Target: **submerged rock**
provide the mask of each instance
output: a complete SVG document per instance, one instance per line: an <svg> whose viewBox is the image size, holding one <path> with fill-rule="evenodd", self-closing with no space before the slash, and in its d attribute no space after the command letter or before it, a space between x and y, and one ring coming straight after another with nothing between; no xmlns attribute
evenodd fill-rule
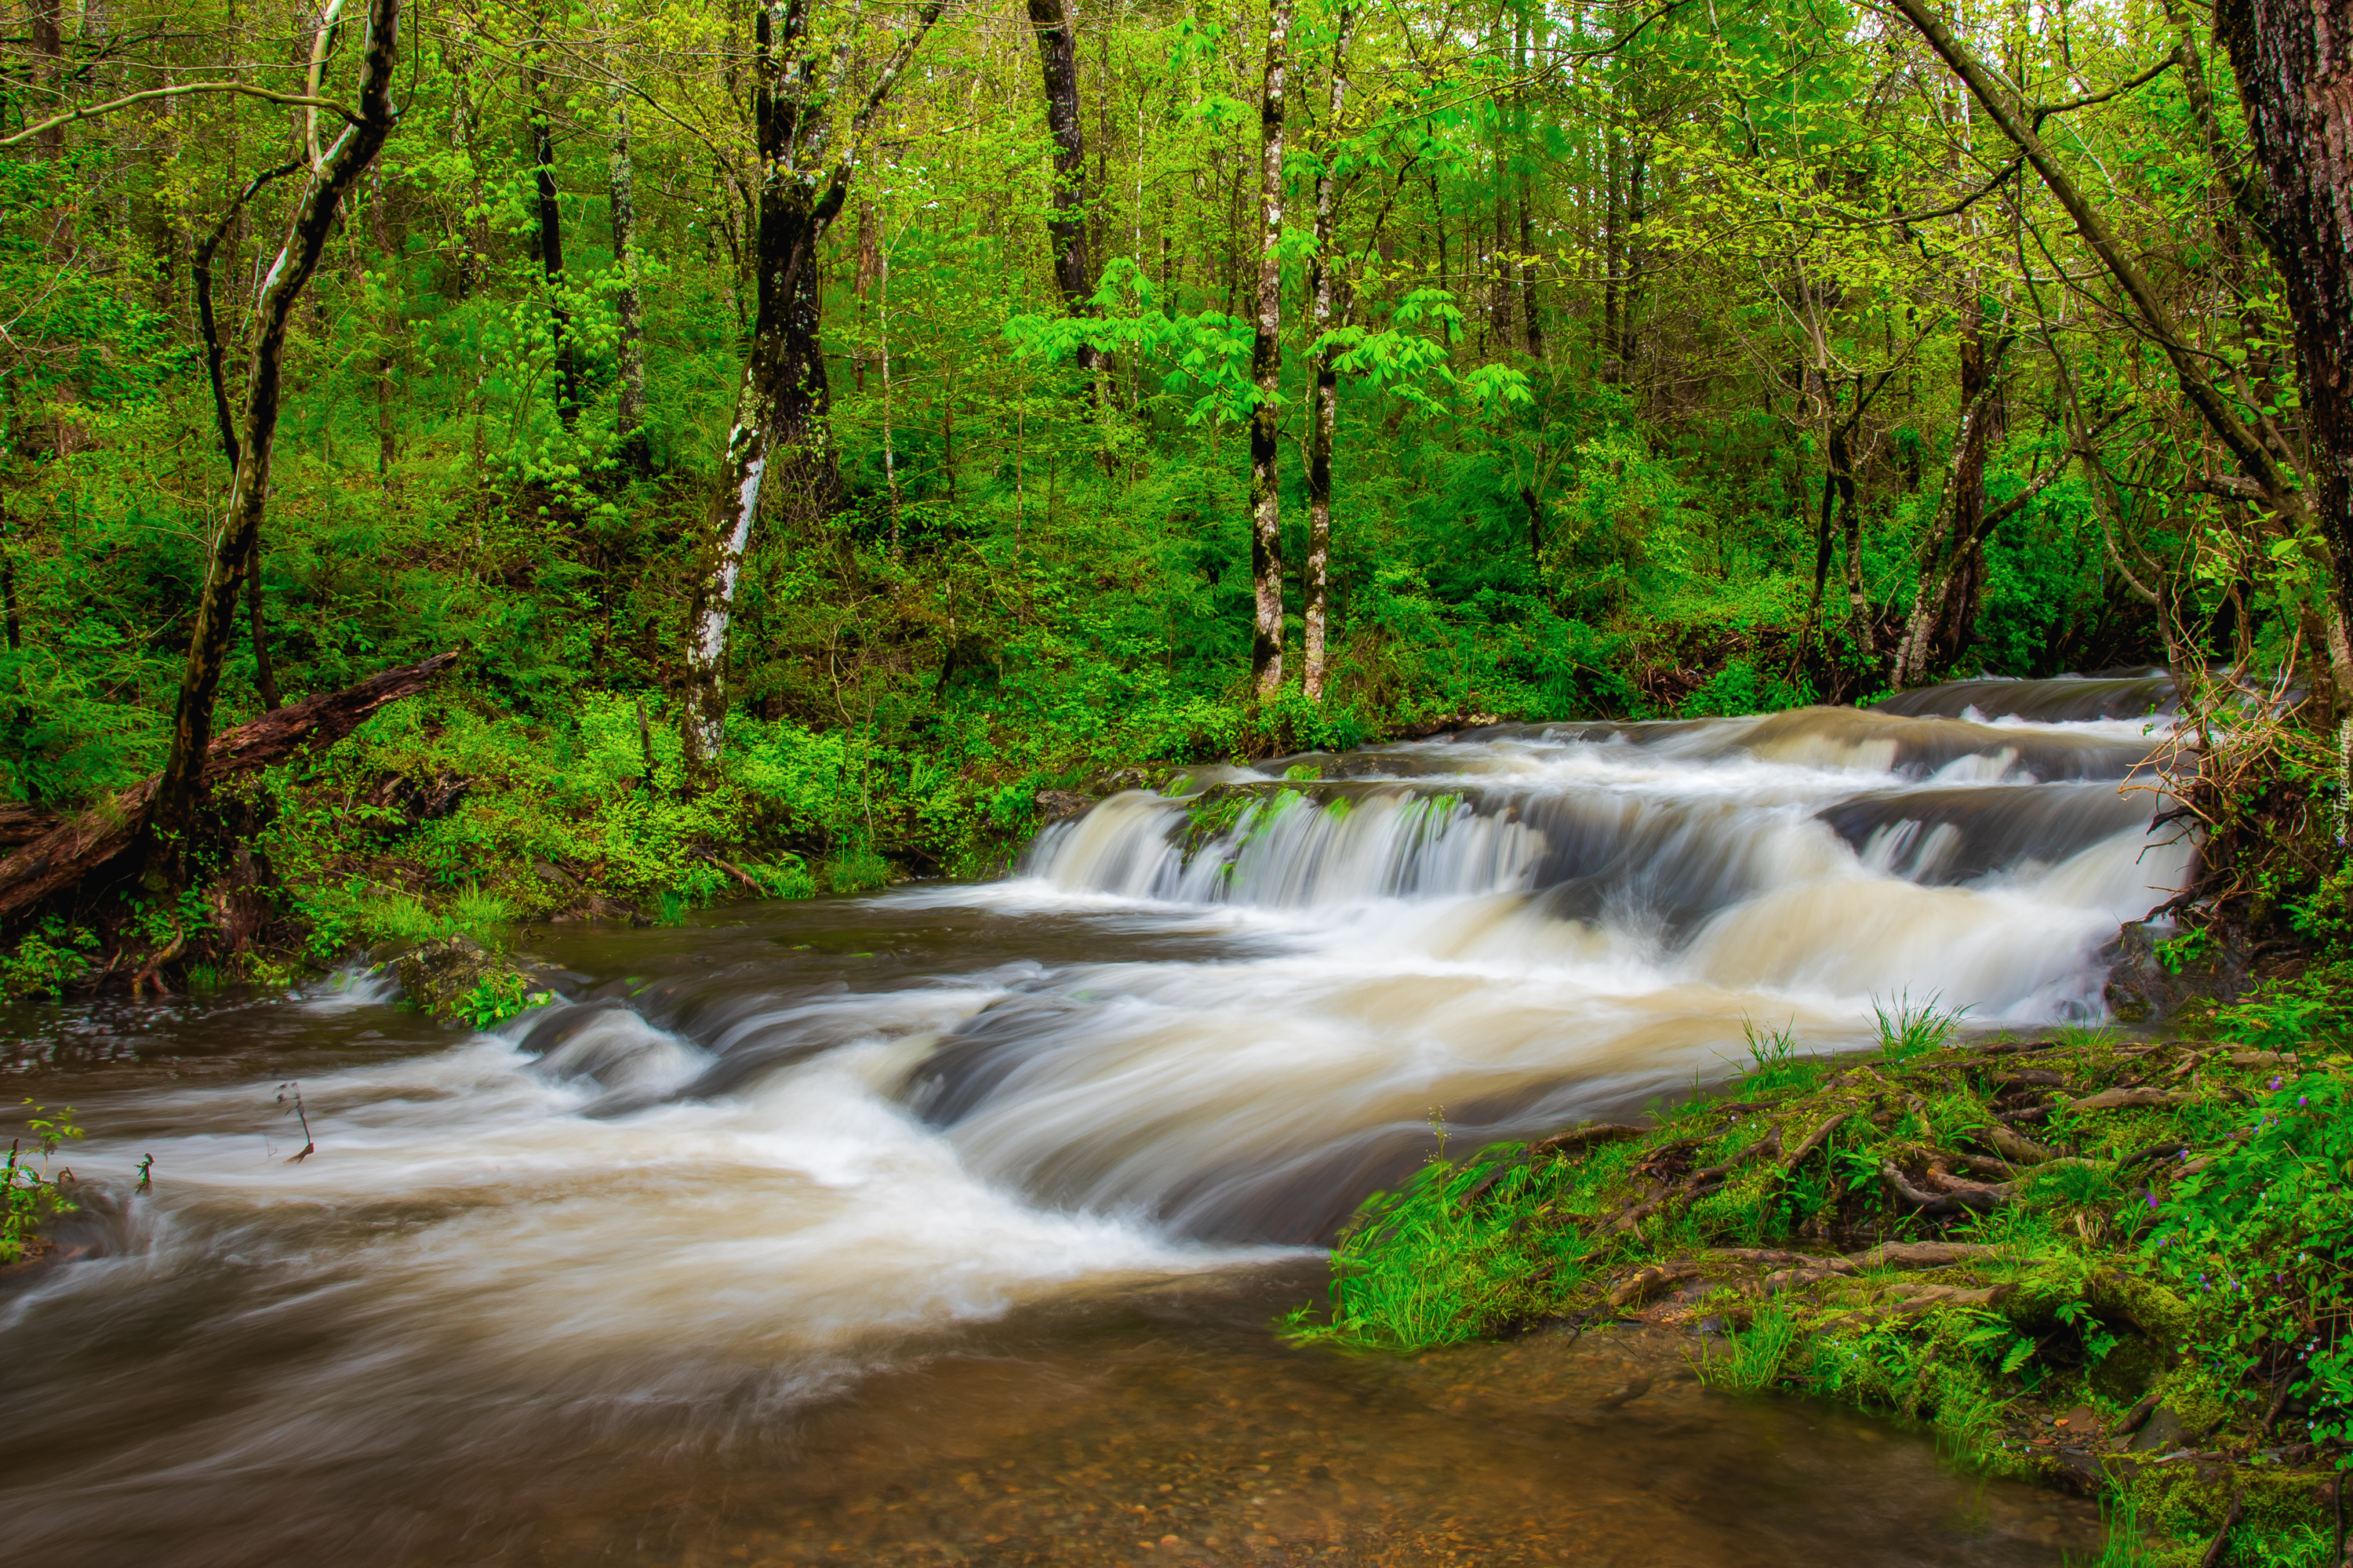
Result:
<svg viewBox="0 0 2353 1568"><path fill-rule="evenodd" d="M524 1010L535 996L546 994L540 960L488 948L470 938L459 935L423 941L386 960L410 1002L434 1017L486 1025Z"/></svg>
<svg viewBox="0 0 2353 1568"><path fill-rule="evenodd" d="M2114 960L2105 989L2105 1000L2117 1022L2140 1025L2163 1020L2192 999L2225 1002L2238 1000L2255 984L2243 950L2209 944L2192 952L2175 948L2158 950L2175 935L2169 926L2150 921L2124 924L2110 952Z"/></svg>

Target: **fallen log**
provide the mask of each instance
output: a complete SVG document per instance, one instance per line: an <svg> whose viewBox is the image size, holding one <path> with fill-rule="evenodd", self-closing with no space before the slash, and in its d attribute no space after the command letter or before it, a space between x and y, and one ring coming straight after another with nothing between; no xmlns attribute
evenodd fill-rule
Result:
<svg viewBox="0 0 2353 1568"><path fill-rule="evenodd" d="M384 705L417 692L457 661L454 650L384 672L346 690L320 694L278 709L214 738L206 753L204 783L207 789L230 777L284 760L306 746L340 740ZM59 822L0 863L0 923L14 918L47 897L93 874L132 848L140 837L153 809L160 775L153 775L124 789L78 817Z"/></svg>
<svg viewBox="0 0 2353 1568"><path fill-rule="evenodd" d="M58 813L19 803L0 803L0 846L11 846L32 842L53 831L61 820Z"/></svg>

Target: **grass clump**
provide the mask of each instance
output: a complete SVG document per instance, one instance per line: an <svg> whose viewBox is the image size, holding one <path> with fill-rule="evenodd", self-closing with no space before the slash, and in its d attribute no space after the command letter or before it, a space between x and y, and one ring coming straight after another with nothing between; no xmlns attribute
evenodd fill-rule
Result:
<svg viewBox="0 0 2353 1568"><path fill-rule="evenodd" d="M1868 1056L1806 1057L1790 1031L1747 1026L1746 1066L1717 1092L1659 1112L1641 1128L1582 1128L1431 1163L1401 1190L1371 1200L1335 1248L1328 1303L1289 1319L1301 1340L1393 1351L1447 1344L1553 1319L1590 1326L1629 1318L1725 1330L1700 1371L1717 1388L1808 1393L1923 1424L1953 1457L1989 1469L2089 1484L2110 1500L2110 1562L2199 1560L2236 1508L2219 1563L2323 1565L2328 1489L2353 1450L2353 1057L2322 1043L2283 1054L2233 1041L2130 1041L2106 1030L2054 1031L2039 1040L1959 1043L1957 1013L1901 998L1879 1010L1882 1050Z"/></svg>

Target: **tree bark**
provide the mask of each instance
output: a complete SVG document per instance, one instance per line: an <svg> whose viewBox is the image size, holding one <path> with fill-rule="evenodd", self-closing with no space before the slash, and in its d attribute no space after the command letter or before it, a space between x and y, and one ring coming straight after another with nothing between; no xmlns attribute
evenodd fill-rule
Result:
<svg viewBox="0 0 2353 1568"><path fill-rule="evenodd" d="M62 71L61 0L30 0L27 17L34 60L33 96L40 105L39 117L45 118L62 110L61 79ZM37 159L53 162L62 157L64 128L61 124L45 126L33 139Z"/></svg>
<svg viewBox="0 0 2353 1568"><path fill-rule="evenodd" d="M1270 0L1261 113L1259 262L1251 363L1254 397L1250 420L1252 565L1254 588L1253 685L1259 697L1271 697L1282 688L1283 671L1283 574L1280 519L1278 461L1281 396L1281 235L1283 213L1284 82L1293 0Z"/></svg>
<svg viewBox="0 0 2353 1568"><path fill-rule="evenodd" d="M846 201L859 143L945 3L926 0L850 121L849 147L833 148L831 101L844 51L828 77L809 49L809 0L768 0L757 12L753 111L759 157L756 255L757 303L751 346L697 552L700 558L690 601L685 660L688 688L682 737L688 765L700 772L716 765L723 733L726 651L738 577L769 471L780 457L798 503L815 511L828 505L835 484L821 423L828 397L820 339L821 284L816 251Z"/></svg>
<svg viewBox="0 0 2353 1568"><path fill-rule="evenodd" d="M1048 230L1052 243L1055 278L1067 313L1074 317L1091 315L1094 280L1088 242L1085 155L1073 27L1065 0L1028 0L1028 11L1036 37L1054 152ZM1101 357L1089 344L1080 348L1077 364L1092 377Z"/></svg>
<svg viewBox="0 0 2353 1568"><path fill-rule="evenodd" d="M2263 233L2283 281L2294 329L2306 418L2314 513L2332 557L2337 617L2353 622L2353 5L2345 0L2217 0L2214 28L2232 59L2253 148L2270 187ZM2338 665L2339 713L2353 700L2353 673Z"/></svg>
<svg viewBox="0 0 2353 1568"><path fill-rule="evenodd" d="M635 252L636 234L633 165L628 106L618 85L611 92L614 116L608 169L608 198L611 216L614 263L619 281L615 299L619 383L616 409L615 440L624 463L641 472L648 461L643 430L645 376L641 320L641 299Z"/></svg>
<svg viewBox="0 0 2353 1568"><path fill-rule="evenodd" d="M1310 514L1308 553L1304 569L1303 691L1310 701L1321 701L1325 681L1332 499L1332 461L1336 428L1336 375L1334 352L1321 341L1333 326L1334 163L1336 158L1347 87L1347 51L1354 18L1350 5L1344 0L1337 12L1327 108L1314 193L1314 258L1310 270L1314 385L1308 476Z"/></svg>
<svg viewBox="0 0 2353 1568"><path fill-rule="evenodd" d="M574 326L565 295L565 276L562 213L555 175L553 128L546 101L547 82L535 64L531 67L531 131L537 223L537 244L546 291L546 301L554 345L558 418L567 429L575 423L583 398Z"/></svg>
<svg viewBox="0 0 2353 1568"><path fill-rule="evenodd" d="M172 746L153 800L152 837L157 871L167 880L175 878L179 847L195 818L223 662L233 632L237 597L254 561L265 507L280 404L282 359L291 314L330 236L341 201L373 161L395 122L391 93L401 0L369 0L357 98L358 115L313 166L287 239L259 291L236 473L222 528L216 537L198 604L175 708Z"/></svg>
<svg viewBox="0 0 2353 1568"><path fill-rule="evenodd" d="M236 418L227 393L224 357L213 297L213 263L219 246L249 199L269 183L303 169L301 163L290 163L249 181L194 253L191 274L218 438L233 479L241 454ZM275 710L281 705L268 645L259 569L259 540L257 533L253 558L247 563L249 631L257 665L257 686L266 710Z"/></svg>

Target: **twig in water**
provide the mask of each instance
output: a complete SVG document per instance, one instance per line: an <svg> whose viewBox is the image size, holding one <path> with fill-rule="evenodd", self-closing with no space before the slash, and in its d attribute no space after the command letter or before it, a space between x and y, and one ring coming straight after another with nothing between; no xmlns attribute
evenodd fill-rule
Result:
<svg viewBox="0 0 2353 1568"><path fill-rule="evenodd" d="M297 1080L280 1085L277 1102L282 1106L286 1101L286 1089L293 1090L295 1106L306 1139L305 1145L299 1152L287 1160L287 1163L299 1162L315 1151L315 1143L307 1122L307 1115Z"/></svg>
<svg viewBox="0 0 2353 1568"><path fill-rule="evenodd" d="M154 1156L150 1152L144 1155L138 1167L139 1181L135 1192L140 1194L150 1193L152 1183L152 1167L154 1161Z"/></svg>

